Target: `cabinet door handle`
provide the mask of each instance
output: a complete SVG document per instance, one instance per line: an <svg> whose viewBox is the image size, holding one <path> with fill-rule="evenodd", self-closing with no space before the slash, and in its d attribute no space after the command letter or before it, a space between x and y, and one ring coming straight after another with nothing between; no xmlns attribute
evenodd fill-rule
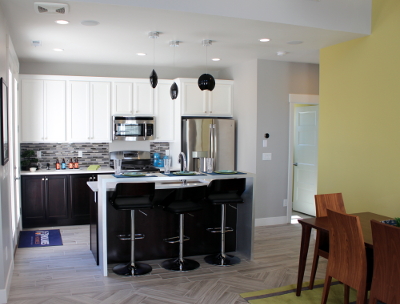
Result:
<svg viewBox="0 0 400 304"><path fill-rule="evenodd" d="M49 178L44 179L47 181L48 179Z"/></svg>
<svg viewBox="0 0 400 304"><path fill-rule="evenodd" d="M42 178L42 182L43 181L46 179Z"/></svg>

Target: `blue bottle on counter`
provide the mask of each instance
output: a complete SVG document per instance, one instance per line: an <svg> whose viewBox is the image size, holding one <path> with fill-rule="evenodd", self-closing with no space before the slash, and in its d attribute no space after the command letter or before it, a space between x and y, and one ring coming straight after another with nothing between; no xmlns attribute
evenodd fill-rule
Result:
<svg viewBox="0 0 400 304"><path fill-rule="evenodd" d="M158 167L158 165L160 157L159 153L154 153L153 158L154 158L153 165L157 167Z"/></svg>
<svg viewBox="0 0 400 304"><path fill-rule="evenodd" d="M61 169L66 169L66 165L65 160L63 157L61 165Z"/></svg>

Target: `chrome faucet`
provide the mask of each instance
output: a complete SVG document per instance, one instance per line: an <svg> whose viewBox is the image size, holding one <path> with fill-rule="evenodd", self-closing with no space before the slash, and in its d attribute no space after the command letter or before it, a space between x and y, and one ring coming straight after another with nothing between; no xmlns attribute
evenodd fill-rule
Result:
<svg viewBox="0 0 400 304"><path fill-rule="evenodd" d="M178 155L178 160L181 165L181 170L182 172L186 172L187 170L186 156L185 156L184 152L180 152L179 157ZM182 161L181 159L182 157Z"/></svg>

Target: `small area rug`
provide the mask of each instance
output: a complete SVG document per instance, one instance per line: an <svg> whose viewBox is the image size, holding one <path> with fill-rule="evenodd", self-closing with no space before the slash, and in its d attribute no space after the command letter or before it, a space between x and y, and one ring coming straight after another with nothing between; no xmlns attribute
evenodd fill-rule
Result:
<svg viewBox="0 0 400 304"><path fill-rule="evenodd" d="M55 229L51 230L47 230L25 231L21 231L19 237L19 243L18 248L37 247L59 246L63 245L61 235L59 229Z"/></svg>
<svg viewBox="0 0 400 304"><path fill-rule="evenodd" d="M301 296L297 297L296 294L296 290L297 284L290 285L273 289L250 292L240 294L241 297L251 304L271 304L276 303L283 304L281 303L312 304L317 304L321 303L324 280L315 280L313 291L308 289L309 282L303 283ZM344 289L342 284L337 281L333 281L330 290L327 303L332 304L343 304L344 296ZM350 304L356 303L356 291L350 288Z"/></svg>

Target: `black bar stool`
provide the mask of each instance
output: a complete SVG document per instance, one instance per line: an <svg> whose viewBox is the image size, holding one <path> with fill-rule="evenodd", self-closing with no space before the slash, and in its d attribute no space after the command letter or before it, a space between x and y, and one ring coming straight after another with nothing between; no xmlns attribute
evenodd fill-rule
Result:
<svg viewBox="0 0 400 304"><path fill-rule="evenodd" d="M208 187L207 200L215 205L221 205L221 227L206 229L212 233L221 233L221 248L220 253L206 256L205 261L210 264L220 266L229 266L240 263L240 258L231 255L225 254L225 233L233 231L232 227L225 227L226 223L226 204L233 203L231 204L243 203L241 196L245 189L246 182L246 178L241 178L237 179L228 179L212 180Z"/></svg>
<svg viewBox="0 0 400 304"><path fill-rule="evenodd" d="M148 264L135 262L135 239L144 239L144 234L135 234L135 210L140 209L153 208L153 200L155 188L155 183L118 183L110 200L111 205L117 210L131 210L131 234L127 236L117 236L122 240L131 240L131 259L129 263L120 264L114 267L113 268L113 272L119 275L128 276L138 276L147 274L152 271L152 267Z"/></svg>
<svg viewBox="0 0 400 304"><path fill-rule="evenodd" d="M164 204L162 204L164 210L175 214L179 214L180 218L179 236L163 239L169 243L179 243L179 257L177 258L169 259L162 262L162 267L168 270L185 272L196 269L201 265L196 261L183 258L183 242L191 239L184 235L184 214L187 213L202 210L203 208L202 204L206 194L207 186L189 187L184 187L175 189L171 195L166 199Z"/></svg>

